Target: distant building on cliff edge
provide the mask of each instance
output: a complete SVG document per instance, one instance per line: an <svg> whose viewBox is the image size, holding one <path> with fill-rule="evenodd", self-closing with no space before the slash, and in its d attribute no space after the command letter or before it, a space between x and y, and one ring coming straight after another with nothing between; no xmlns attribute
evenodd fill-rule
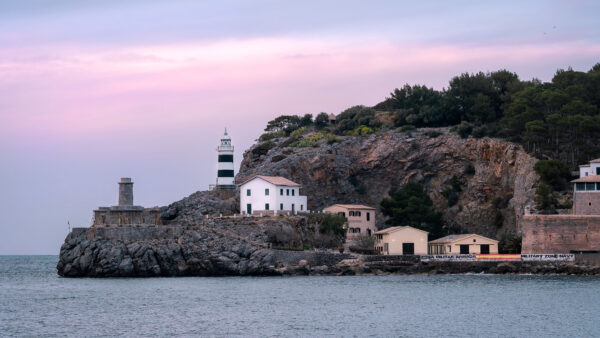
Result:
<svg viewBox="0 0 600 338"><path fill-rule="evenodd" d="M157 207L153 208L145 208L141 206L135 206L133 203L133 183L131 178L121 178L119 185L119 197L117 206L101 207L94 211L94 218L92 226L97 227L104 227L130 225L149 225L162 224L160 217L160 213Z"/></svg>
<svg viewBox="0 0 600 338"><path fill-rule="evenodd" d="M217 175L216 185L210 187L210 190L235 190L236 186L234 180L234 163L233 159L234 149L231 142L231 138L228 134L225 128L224 136L221 138L221 142L217 149L218 154Z"/></svg>
<svg viewBox="0 0 600 338"><path fill-rule="evenodd" d="M242 214L269 214L288 213L295 214L298 212L307 212L307 196L300 196L300 186L299 184L280 176L265 176L257 175L247 180L240 185L240 210Z"/></svg>
<svg viewBox="0 0 600 338"><path fill-rule="evenodd" d="M580 166L580 178L570 181L574 184L573 207L573 215L600 215L600 159L596 159L587 164Z"/></svg>

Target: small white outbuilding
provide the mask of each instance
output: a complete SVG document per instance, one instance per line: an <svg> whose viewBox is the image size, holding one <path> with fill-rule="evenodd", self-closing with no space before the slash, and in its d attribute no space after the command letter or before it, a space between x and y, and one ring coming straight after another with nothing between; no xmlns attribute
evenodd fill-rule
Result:
<svg viewBox="0 0 600 338"><path fill-rule="evenodd" d="M268 214L288 213L295 214L299 212L307 212L307 196L300 196L300 185L288 179L278 176L267 176L257 175L249 179L240 185L240 211L244 214L255 214L259 213Z"/></svg>

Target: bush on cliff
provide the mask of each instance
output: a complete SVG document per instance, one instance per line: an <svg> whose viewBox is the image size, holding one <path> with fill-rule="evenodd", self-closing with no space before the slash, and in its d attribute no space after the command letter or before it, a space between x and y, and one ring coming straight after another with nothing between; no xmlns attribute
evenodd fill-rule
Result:
<svg viewBox="0 0 600 338"><path fill-rule="evenodd" d="M430 238L435 239L442 236L442 221L441 214L433 209L433 203L431 199L424 190L422 185L416 182L408 182L405 186L400 189L391 189L389 194L391 198L384 198L381 203L382 211L384 215L389 217L385 224L396 226L400 226L409 225L429 232Z"/></svg>
<svg viewBox="0 0 600 338"><path fill-rule="evenodd" d="M540 160L535 164L534 168L536 172L540 177L543 183L547 184L551 187L556 191L561 191L566 189L568 181L571 177L571 174L568 165L562 161L558 160Z"/></svg>
<svg viewBox="0 0 600 338"><path fill-rule="evenodd" d="M319 232L322 234L330 234L339 237L345 236L345 232L344 225L346 220L343 216L330 214L307 214L310 223L316 222L319 226Z"/></svg>

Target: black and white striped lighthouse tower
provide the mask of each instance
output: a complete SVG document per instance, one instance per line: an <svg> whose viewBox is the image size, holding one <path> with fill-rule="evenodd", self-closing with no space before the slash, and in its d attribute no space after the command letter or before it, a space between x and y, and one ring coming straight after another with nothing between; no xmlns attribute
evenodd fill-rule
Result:
<svg viewBox="0 0 600 338"><path fill-rule="evenodd" d="M228 190L235 189L234 176L234 165L233 158L234 148L231 143L231 139L227 132L226 128L224 135L221 139L221 142L217 149L218 153L218 172L216 186L216 190Z"/></svg>

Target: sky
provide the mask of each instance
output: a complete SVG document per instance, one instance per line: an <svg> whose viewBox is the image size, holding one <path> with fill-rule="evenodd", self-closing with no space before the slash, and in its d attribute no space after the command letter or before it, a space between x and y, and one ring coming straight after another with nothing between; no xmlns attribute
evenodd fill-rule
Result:
<svg viewBox="0 0 600 338"><path fill-rule="evenodd" d="M535 77L548 82L558 68L586 71L600 60L600 1L293 1L156 1L146 0L64 1L26 0L0 2L0 216L0 254L57 254L70 226L89 227L95 207L117 205L119 177L133 178L135 204L147 207L166 205L199 190L206 190L216 179L216 148L226 127L235 147L236 170L245 150L254 143L270 119L283 114L338 113L356 104L375 105L403 84L422 84L439 89L446 87L451 77L461 73L507 69L527 80Z"/></svg>

